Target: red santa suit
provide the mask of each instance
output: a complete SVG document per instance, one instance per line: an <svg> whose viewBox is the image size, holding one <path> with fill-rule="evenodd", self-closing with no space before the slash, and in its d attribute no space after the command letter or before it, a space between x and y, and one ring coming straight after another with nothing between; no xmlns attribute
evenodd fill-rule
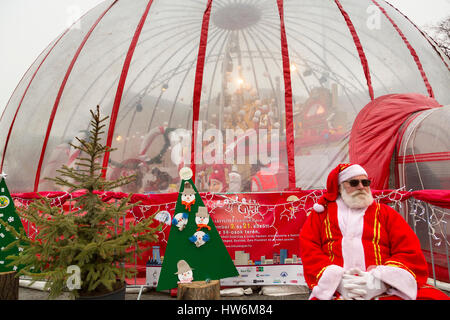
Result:
<svg viewBox="0 0 450 320"><path fill-rule="evenodd" d="M323 300L336 299L341 296L337 291L345 271L355 268L365 271L371 270L371 274L389 287L383 296L378 298L393 297L404 299L447 299L446 295L438 290L426 285L427 277L427 264L420 247L418 238L400 214L390 207L374 201L369 207L361 209L350 209L338 195L338 183L336 177L344 169L340 168L336 171L331 173L327 182L327 191L324 197L319 202L322 206L312 210L303 227L300 234L300 252L304 270L305 279L312 292L310 298Z"/></svg>

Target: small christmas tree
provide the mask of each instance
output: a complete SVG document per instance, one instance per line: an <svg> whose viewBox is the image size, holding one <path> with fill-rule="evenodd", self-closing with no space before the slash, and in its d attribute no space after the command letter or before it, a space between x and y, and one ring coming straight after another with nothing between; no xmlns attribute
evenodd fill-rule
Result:
<svg viewBox="0 0 450 320"><path fill-rule="evenodd" d="M9 265L11 261L7 257L12 255L17 256L24 248L25 244L23 243L17 244L15 233L23 233L24 228L20 219L16 212L14 202L7 187L5 179L6 174L2 173L0 183L0 218L5 222L0 225L0 272L17 271L22 267L18 265ZM12 230L16 231L13 235ZM10 246L13 242L15 244Z"/></svg>
<svg viewBox="0 0 450 320"><path fill-rule="evenodd" d="M180 172L181 182L179 194L171 227L157 288L158 291L176 288L178 282L217 280L224 278L238 276L239 274L197 190L192 180L192 171L188 168L182 168Z"/></svg>
<svg viewBox="0 0 450 320"><path fill-rule="evenodd" d="M85 194L75 199L74 211L66 212L60 207L51 206L50 200L43 198L30 204L26 209L18 210L21 217L36 225L39 232L34 239L28 239L24 233L14 233L19 241L27 241L27 246L19 255L10 257L15 265L24 265L19 274L30 276L34 280L48 280L44 289L50 289L49 298L58 297L67 286L74 296L90 296L101 295L123 287L125 278L133 276L135 270L125 269L122 263L133 260L134 254L143 253L137 242L152 242L157 240L156 229L149 226L153 223L152 216L134 224L130 223L127 229L117 223L135 204L129 204L131 194L117 203L103 202L97 190L108 191L132 182L134 177L130 176L107 182L102 176L102 167L98 164L109 148L100 144L100 138L106 117L101 119L98 105L96 112L91 111L92 116L90 134L87 140L77 138L79 146L71 145L85 155L77 161L78 170L65 165L58 171L60 176L50 180L60 185L69 187L71 192L84 189ZM135 251L128 249L134 245ZM75 278L79 269L79 279Z"/></svg>

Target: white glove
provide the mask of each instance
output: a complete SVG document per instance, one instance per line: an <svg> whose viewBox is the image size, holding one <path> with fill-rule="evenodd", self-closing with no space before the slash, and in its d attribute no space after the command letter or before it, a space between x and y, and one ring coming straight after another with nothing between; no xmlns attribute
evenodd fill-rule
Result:
<svg viewBox="0 0 450 320"><path fill-rule="evenodd" d="M353 275L344 274L343 279L346 275L350 280L347 280L346 285L344 283L344 288L348 291L347 296L351 298L356 299L369 300L375 297L384 293L388 288L384 282L374 276L374 269L368 272L364 272L358 269L349 270ZM354 277L358 278L356 281Z"/></svg>
<svg viewBox="0 0 450 320"><path fill-rule="evenodd" d="M372 270L368 272L362 272L361 277L363 277L366 281L365 287L361 288L367 292L364 296L364 300L368 300L372 299L372 298L382 294L385 293L388 288L386 284L378 278L374 276L374 270Z"/></svg>
<svg viewBox="0 0 450 320"><path fill-rule="evenodd" d="M342 296L346 300L363 300L364 295L368 292L363 289L366 283L366 279L358 275L362 272L358 269L350 269L345 272L337 289L337 290Z"/></svg>

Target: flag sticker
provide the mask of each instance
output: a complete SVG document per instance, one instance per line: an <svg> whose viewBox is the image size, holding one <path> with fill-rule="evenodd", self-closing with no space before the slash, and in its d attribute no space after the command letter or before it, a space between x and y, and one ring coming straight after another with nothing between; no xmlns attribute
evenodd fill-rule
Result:
<svg viewBox="0 0 450 320"><path fill-rule="evenodd" d="M0 208L5 208L9 205L10 201L9 201L8 197L4 196L0 196Z"/></svg>

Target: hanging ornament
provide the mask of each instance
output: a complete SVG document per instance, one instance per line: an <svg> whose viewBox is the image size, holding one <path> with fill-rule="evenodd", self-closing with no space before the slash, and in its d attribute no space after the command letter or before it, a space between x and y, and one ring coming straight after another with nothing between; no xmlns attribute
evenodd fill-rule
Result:
<svg viewBox="0 0 450 320"><path fill-rule="evenodd" d="M159 211L155 216L155 220L162 222L167 225L171 225L170 213L169 212L164 210L165 211Z"/></svg>
<svg viewBox="0 0 450 320"><path fill-rule="evenodd" d="M187 224L188 220L188 214L184 212L181 212L177 214L173 217L172 224L174 225L181 231L184 229Z"/></svg>
<svg viewBox="0 0 450 320"><path fill-rule="evenodd" d="M191 283L193 280L193 270L185 260L179 260L177 264L177 272L174 274L178 275L179 283Z"/></svg>
<svg viewBox="0 0 450 320"><path fill-rule="evenodd" d="M187 183L182 194L181 199L182 200L181 202L189 212L191 211L191 207L194 203L195 205L195 191L190 187L189 183Z"/></svg>
<svg viewBox="0 0 450 320"><path fill-rule="evenodd" d="M180 169L179 174L180 178L184 180L188 180L192 178L193 174L192 170L188 167L184 167Z"/></svg>
<svg viewBox="0 0 450 320"><path fill-rule="evenodd" d="M209 223L209 218L210 218L206 207L200 207L199 206L198 211L196 214L195 221L198 227L196 231L200 231L202 228L206 228L211 231L211 227L207 224Z"/></svg>
<svg viewBox="0 0 450 320"><path fill-rule="evenodd" d="M209 235L202 231L198 231L194 233L194 235L189 238L190 241L195 244L197 248L203 245L210 240L210 239Z"/></svg>

